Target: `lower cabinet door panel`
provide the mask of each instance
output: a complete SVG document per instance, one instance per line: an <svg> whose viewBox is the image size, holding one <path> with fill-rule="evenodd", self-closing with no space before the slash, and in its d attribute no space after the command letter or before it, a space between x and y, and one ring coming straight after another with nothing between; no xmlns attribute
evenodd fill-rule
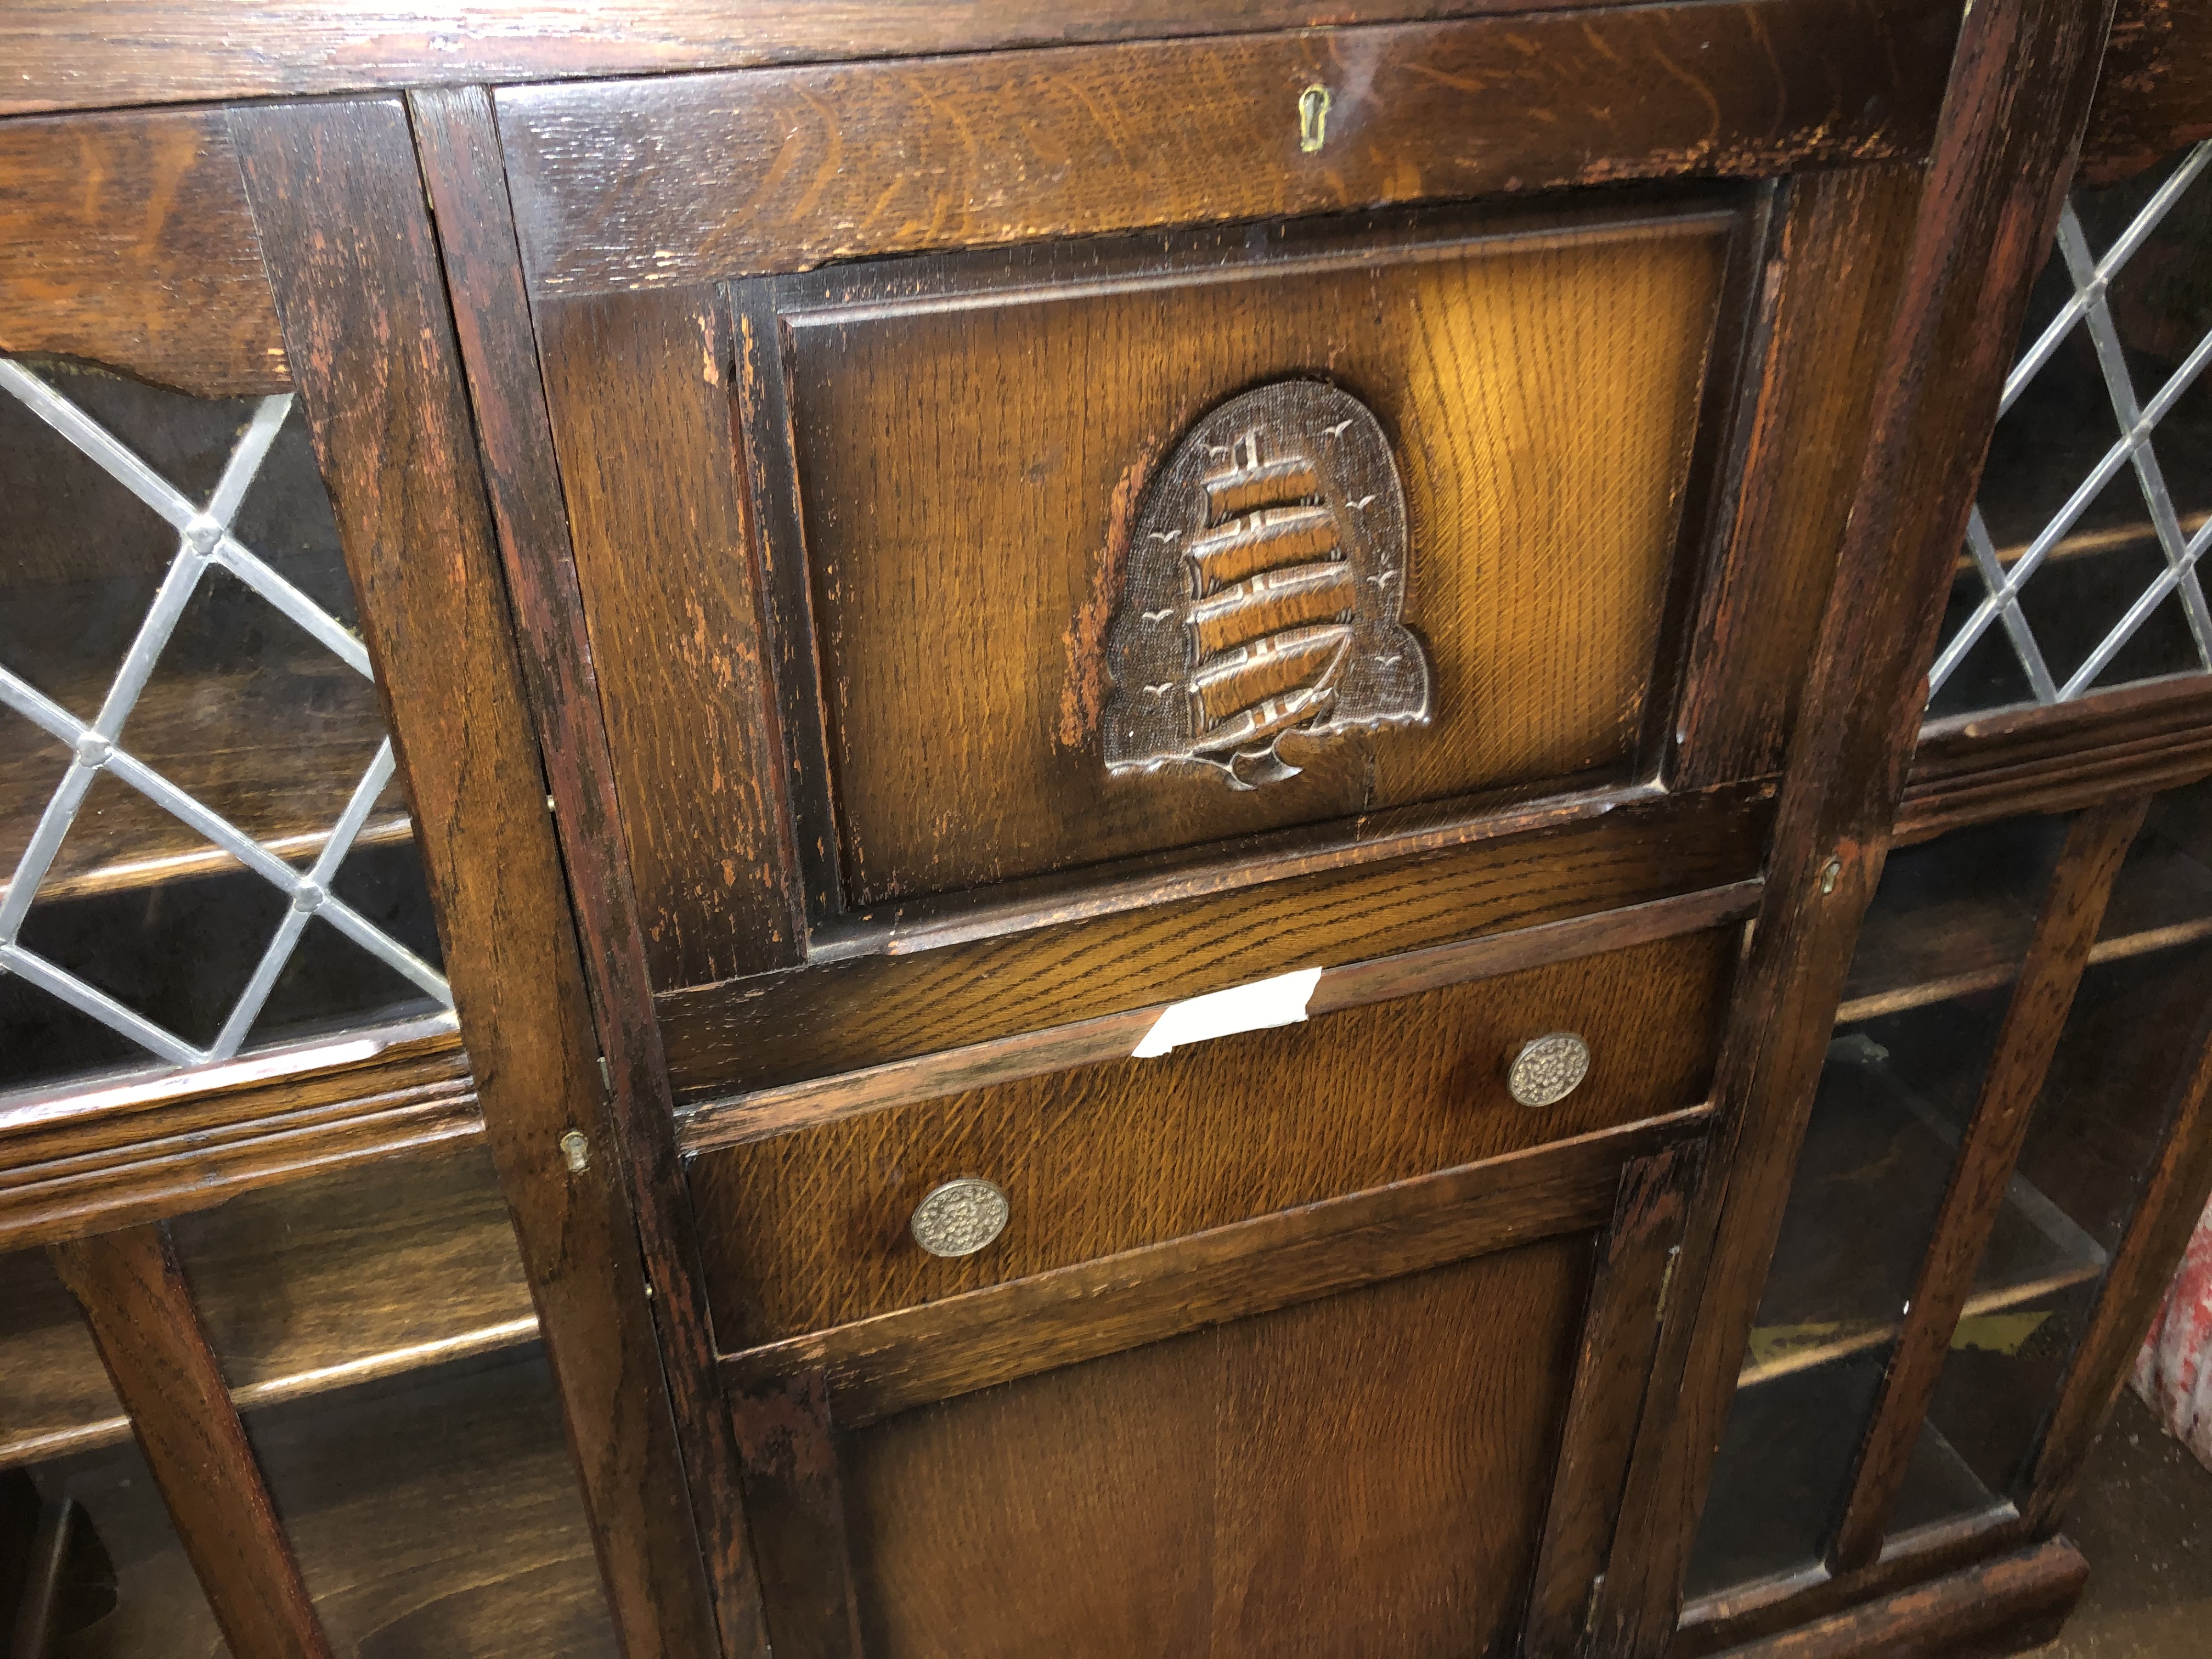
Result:
<svg viewBox="0 0 2212 1659"><path fill-rule="evenodd" d="M1509 1650L1537 1548L1566 1410L1594 1252L1589 1233L1533 1243L1076 1365L899 1414L844 1437L841 1459L854 1595L870 1659L1184 1655L1284 1659L1291 1655L1470 1655Z"/></svg>
<svg viewBox="0 0 2212 1659"><path fill-rule="evenodd" d="M1564 1655L1571 1650L1609 1550L1705 1116L1697 1111L1292 1210L727 1356L743 1492L777 1659L1262 1656Z"/></svg>

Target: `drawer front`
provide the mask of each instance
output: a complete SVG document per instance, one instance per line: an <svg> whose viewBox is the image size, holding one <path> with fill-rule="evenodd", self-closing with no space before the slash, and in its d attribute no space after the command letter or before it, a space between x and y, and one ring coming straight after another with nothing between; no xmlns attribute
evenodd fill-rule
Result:
<svg viewBox="0 0 2212 1659"><path fill-rule="evenodd" d="M1718 1017L1736 961L1740 929L1723 927L1602 955L1328 1013L1301 1024L1207 1041L1157 1058L1118 1060L871 1111L700 1154L688 1166L720 1347L732 1352L1302 1205L1694 1106L1709 1087ZM917 1244L911 1222L926 1195L960 1176L988 1180L1006 1196L1005 1230L974 1255L939 1257ZM1508 1066L1530 1040L1561 1031L1579 1035L1589 1051L1589 1070L1571 1092L1548 1106L1521 1105L1509 1088Z"/></svg>

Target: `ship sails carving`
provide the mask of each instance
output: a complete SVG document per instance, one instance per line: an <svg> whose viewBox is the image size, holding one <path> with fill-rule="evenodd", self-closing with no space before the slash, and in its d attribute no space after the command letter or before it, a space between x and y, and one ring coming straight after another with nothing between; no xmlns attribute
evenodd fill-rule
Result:
<svg viewBox="0 0 2212 1659"><path fill-rule="evenodd" d="M1279 747L1287 737L1318 740L1393 725L1426 724L1430 708L1430 671L1420 644L1402 623L1408 548L1404 496L1388 441L1373 413L1346 392L1321 381L1294 380L1269 384L1227 401L1196 423L1153 476L1133 531L1121 605L1108 636L1108 664L1114 684L1105 721L1105 762L1116 775L1185 763L1216 769L1234 788L1249 789L1297 774Z"/></svg>

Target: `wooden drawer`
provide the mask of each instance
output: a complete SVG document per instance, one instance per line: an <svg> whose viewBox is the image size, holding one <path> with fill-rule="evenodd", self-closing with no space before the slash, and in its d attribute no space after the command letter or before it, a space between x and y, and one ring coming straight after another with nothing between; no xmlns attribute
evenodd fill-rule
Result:
<svg viewBox="0 0 2212 1659"><path fill-rule="evenodd" d="M1121 1059L867 1111L699 1154L689 1166L720 1348L735 1351L1302 1205L1670 1113L1701 1102L1710 1082L1717 1026L1735 961L1740 930L1723 926L1646 945L1319 1015L1302 1024L1221 1038L1149 1059ZM1012 1213L1003 1234L974 1255L942 1259L920 1249L908 1230L917 1202L947 1178L981 1176L1005 1190ZM1582 1035L1593 1057L1586 1079L1558 1104L1531 1109L1508 1094L1505 1068L1523 1042L1562 1030Z"/></svg>

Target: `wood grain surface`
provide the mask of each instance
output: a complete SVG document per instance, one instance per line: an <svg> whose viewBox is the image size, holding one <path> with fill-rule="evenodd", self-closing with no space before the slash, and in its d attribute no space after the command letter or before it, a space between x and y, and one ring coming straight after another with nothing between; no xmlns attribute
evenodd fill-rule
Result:
<svg viewBox="0 0 2212 1659"><path fill-rule="evenodd" d="M448 275L461 356L475 408L495 532L510 592L569 890L614 1132L603 1144L624 1172L644 1261L649 1307L659 1346L726 1659L744 1659L761 1649L757 1588L729 1475L736 1455L715 1376L704 1297L679 1178L665 1060L653 1008L646 941L629 875L631 863L594 674L538 361L489 99L480 88L414 94L409 106Z"/></svg>
<svg viewBox="0 0 2212 1659"><path fill-rule="evenodd" d="M848 1436L842 1462L862 1629L871 1656L1064 1654L1115 1659L1132 1651L1304 1657L1379 1651L1425 1658L1498 1650L1516 1624L1560 1431L1590 1255L1588 1237L1569 1236L1333 1297L905 1414Z"/></svg>
<svg viewBox="0 0 2212 1659"><path fill-rule="evenodd" d="M717 1636L651 1313L635 1213L623 1174L555 837L441 271L405 110L397 100L238 110L231 118L259 224L283 256L271 268L293 364L331 496L416 820L462 1027L477 1069L480 1103L562 1399L617 1624L629 1656L713 1652ZM586 1168L571 1172L559 1142L572 1129L586 1138Z"/></svg>
<svg viewBox="0 0 2212 1659"><path fill-rule="evenodd" d="M1402 1274L1602 1224L1612 1211L1624 1164L1703 1132L1710 1115L1701 1108L1239 1222L746 1351L724 1360L725 1373L737 1387L819 1365L827 1376L837 1421L853 1427L920 1405Z"/></svg>
<svg viewBox="0 0 2212 1659"><path fill-rule="evenodd" d="M1861 1453L1848 1503L1829 1553L1846 1568L1865 1565L1878 1553L1952 1343L2006 1196L2036 1103L2100 929L2115 878L2143 821L2149 802L2140 796L2091 810L2073 821L2003 1019L1982 1089L1962 1132L1952 1176L1934 1222Z"/></svg>
<svg viewBox="0 0 2212 1659"><path fill-rule="evenodd" d="M138 112L0 124L0 353L49 353L88 360L188 392L216 397L283 391L289 385L287 363L257 234L221 111Z"/></svg>
<svg viewBox="0 0 2212 1659"><path fill-rule="evenodd" d="M2111 183L2148 167L2185 145L2212 136L2212 6L2201 0L2123 0L2114 15L2101 76L2081 148L2081 177L2092 185Z"/></svg>
<svg viewBox="0 0 2212 1659"><path fill-rule="evenodd" d="M1325 1015L1297 1026L1207 1041L1158 1058L1119 1060L846 1118L690 1158L688 1168L720 1347L728 1352L1241 1219L1687 1108L1703 1100L1737 947L1736 929L1723 928L1620 952ZM962 1259L929 1255L907 1233L915 1205L939 1183L962 1174L988 1176L1009 1195L1012 1218L994 1244ZM1593 1054L1589 1075L1564 1102L1538 1110L1508 1095L1504 1072L1525 1042L1559 1030L1580 1033Z"/></svg>
<svg viewBox="0 0 2212 1659"><path fill-rule="evenodd" d="M741 474L730 398L735 362L727 306L713 289L538 302L538 350L602 708L653 985L665 989L796 964L802 951L783 751L772 673L812 665L771 665L764 635L748 495Z"/></svg>
<svg viewBox="0 0 2212 1659"><path fill-rule="evenodd" d="M1156 894L1158 906L1055 922L1042 915L1026 930L918 951L868 957L658 998L678 1100L743 1092L1210 992L1301 967L1356 962L1732 884L1756 870L1764 844L1765 789L1753 785L1681 797L1651 797L1521 834L1468 841L1465 830L1399 842L1411 855L1245 887Z"/></svg>
<svg viewBox="0 0 2212 1659"><path fill-rule="evenodd" d="M332 1654L198 1318L191 1292L164 1231L150 1224L55 1246L51 1253L56 1268L81 1307L107 1370L234 1659L327 1659Z"/></svg>
<svg viewBox="0 0 2212 1659"><path fill-rule="evenodd" d="M847 1523L824 1374L817 1367L789 1375L760 1377L732 1392L729 1407L735 1431L748 1523L755 1538L769 1641L788 1659L860 1659L862 1652L849 1565Z"/></svg>
<svg viewBox="0 0 2212 1659"><path fill-rule="evenodd" d="M1859 921L1879 878L1944 600L2032 279L2043 260L2093 87L2110 9L2050 0L1982 0L1966 17L1887 345L1869 371L1877 380L1872 430L1802 706L1813 712L1792 734L1764 903L1716 1079L1717 1146L1686 1229L1682 1271L1699 1291L1698 1311L1663 1336L1620 1528L1632 1549L1616 1551L1597 1608L1597 1638L1626 1652L1658 1652L1673 1633L1688 1550L1774 1240Z"/></svg>
<svg viewBox="0 0 2212 1659"><path fill-rule="evenodd" d="M752 332L781 342L740 380L774 490L758 514L776 605L778 673L821 685L818 715L800 697L783 711L801 766L829 779L799 796L802 849L834 843L835 863L810 860L810 889L855 910L1389 807L1511 789L1527 796L1625 781L1636 771L1670 592L1698 559L1680 520L1717 329L1729 246L1747 235L1740 191L1606 209L1518 210L1358 222L1251 238L1230 233L896 264L739 292ZM1178 439L1234 389L1318 376L1364 402L1392 436L1411 529L1403 614L1431 666L1427 724L1331 741L1285 740L1298 778L1241 793L1204 767L1110 775L1103 727L1115 705L1109 630L1134 600L1125 585L1141 506ZM641 816L714 825L721 758L712 751L658 765L634 798ZM758 724L743 683L710 687L680 666L659 698L735 727ZM622 650L665 679L675 623L623 609ZM680 538L673 566L643 580L694 591Z"/></svg>
<svg viewBox="0 0 2212 1659"><path fill-rule="evenodd" d="M1257 219L1413 201L1691 173L1759 176L1810 162L1916 159L1926 153L1957 14L1925 0L1745 0L1724 3L1141 45L503 92L498 100L526 264L534 287L549 293L660 286L810 267L832 258L1084 235L1154 225ZM1301 152L1297 98L1310 84L1329 87L1333 99L1323 148Z"/></svg>
<svg viewBox="0 0 2212 1659"><path fill-rule="evenodd" d="M1897 300L1920 183L1917 168L1875 166L1800 175L1790 181L1780 238L1765 276L1770 293L1739 451L1729 458L1739 484L1726 505L1727 547L1718 570L1700 597L1681 700L1675 778L1680 785L1771 774L1780 768L1797 712L1803 676L1814 648L1823 604L1844 536L1855 474L1841 458L1863 453L1876 386L1863 367L1885 341ZM1809 454L1832 457L1832 465L1806 465Z"/></svg>
<svg viewBox="0 0 2212 1659"><path fill-rule="evenodd" d="M146 1084L78 1092L72 1101L28 1102L0 1112L0 1248L13 1248L205 1208L237 1194L313 1173L420 1148L465 1146L482 1133L473 1082L458 1035L441 1024L362 1034L368 1056L330 1067L316 1065L313 1048L293 1056L309 1063L289 1076L285 1056L256 1059L244 1079L234 1066L215 1066Z"/></svg>

